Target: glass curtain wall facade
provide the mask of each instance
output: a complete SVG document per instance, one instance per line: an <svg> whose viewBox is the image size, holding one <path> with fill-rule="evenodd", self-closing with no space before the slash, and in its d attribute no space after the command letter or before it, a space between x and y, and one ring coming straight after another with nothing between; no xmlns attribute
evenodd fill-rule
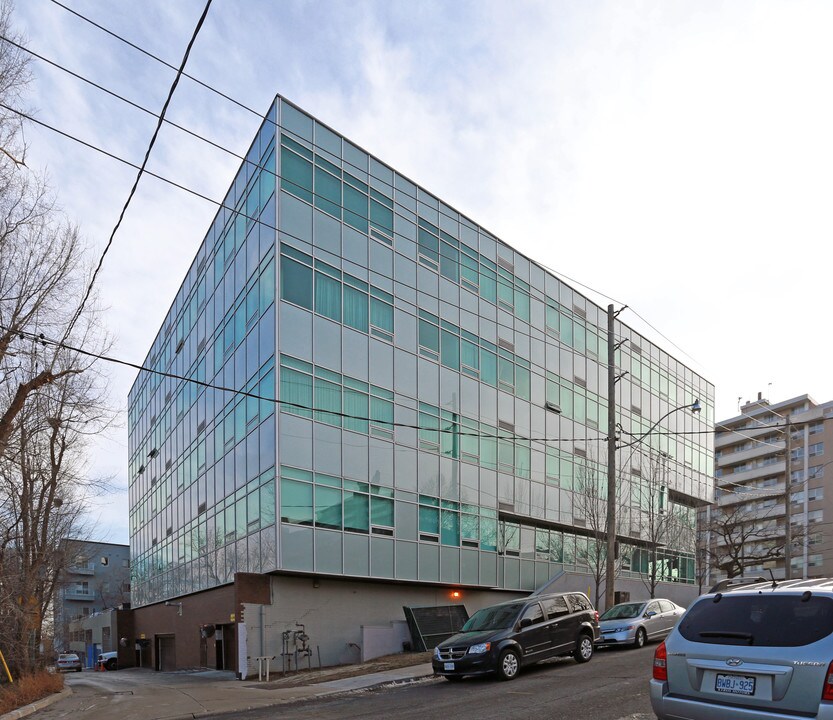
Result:
<svg viewBox="0 0 833 720"><path fill-rule="evenodd" d="M233 581L234 572L288 571L531 591L562 569L588 571L594 540L577 493L591 481L605 493L607 354L605 311L458 212L280 97L270 110L168 314L143 366L129 396L130 513L134 605L143 605ZM644 519L654 509L694 521L694 507L712 494L713 439L705 431L713 426L714 386L617 320L617 367L628 372L617 384L617 418L626 433L640 434L671 409L700 398L703 414L672 413L639 447L639 454L663 459L661 485L645 506L647 478L630 451L622 451L621 543L625 574L638 574L660 559L663 579L694 583L694 538L681 535L659 553L649 551Z"/></svg>

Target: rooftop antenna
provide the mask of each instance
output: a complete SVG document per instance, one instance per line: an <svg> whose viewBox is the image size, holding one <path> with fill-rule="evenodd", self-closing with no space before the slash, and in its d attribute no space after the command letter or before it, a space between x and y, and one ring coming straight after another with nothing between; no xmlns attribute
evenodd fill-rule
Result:
<svg viewBox="0 0 833 720"><path fill-rule="evenodd" d="M769 568L769 573L771 577L772 585L772 589L778 588L777 587L777 583L775 579L771 568Z"/></svg>

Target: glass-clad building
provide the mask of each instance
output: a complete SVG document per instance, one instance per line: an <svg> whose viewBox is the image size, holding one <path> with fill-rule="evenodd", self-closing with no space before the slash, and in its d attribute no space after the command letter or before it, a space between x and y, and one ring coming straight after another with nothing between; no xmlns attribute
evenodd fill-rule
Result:
<svg viewBox="0 0 833 720"><path fill-rule="evenodd" d="M531 591L561 571L589 573L594 540L584 496L588 478L605 483L607 416L606 312L543 268L393 169L280 97L275 100L193 262L129 395L130 521L134 606L148 605L233 582L235 573L301 574L395 582L400 589L409 584ZM694 508L711 497L713 385L616 319L617 373L617 419L624 431L636 437L673 409L699 398L703 413L672 412L639 446L639 454L663 458L657 503L693 523ZM636 579L662 560L661 580L694 583L694 536L657 549L645 529L647 476L628 449L620 451L620 577Z"/></svg>

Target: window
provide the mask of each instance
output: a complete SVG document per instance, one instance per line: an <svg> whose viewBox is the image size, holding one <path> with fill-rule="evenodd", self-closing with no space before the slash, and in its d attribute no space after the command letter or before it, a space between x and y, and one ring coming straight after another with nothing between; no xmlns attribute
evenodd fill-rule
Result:
<svg viewBox="0 0 833 720"><path fill-rule="evenodd" d="M542 602L548 617L551 619L563 616L570 613L565 596L556 596L556 597L542 600Z"/></svg>
<svg viewBox="0 0 833 720"><path fill-rule="evenodd" d="M282 468L281 489L281 520L285 522L306 525L313 525L313 486L311 482L311 473L305 471L288 468Z"/></svg>
<svg viewBox="0 0 833 720"><path fill-rule="evenodd" d="M312 268L282 254L281 259L281 275L282 299L291 302L309 310L313 310L313 273ZM303 255L301 252L296 254Z"/></svg>
<svg viewBox="0 0 833 720"><path fill-rule="evenodd" d="M823 455L824 449L824 445L825 444L821 443L810 444L808 449L809 457L814 457L818 456Z"/></svg>
<svg viewBox="0 0 833 720"><path fill-rule="evenodd" d="M592 606L589 601L584 595L574 594L569 596L576 611L583 610L593 610Z"/></svg>
<svg viewBox="0 0 833 720"><path fill-rule="evenodd" d="M103 566L107 566L109 563L109 558L104 556L103 555L100 559L100 564Z"/></svg>
<svg viewBox="0 0 833 720"><path fill-rule="evenodd" d="M521 617L521 622L528 620L530 624L536 624L541 623L544 619L544 614L540 604L538 603L534 603L525 609Z"/></svg>

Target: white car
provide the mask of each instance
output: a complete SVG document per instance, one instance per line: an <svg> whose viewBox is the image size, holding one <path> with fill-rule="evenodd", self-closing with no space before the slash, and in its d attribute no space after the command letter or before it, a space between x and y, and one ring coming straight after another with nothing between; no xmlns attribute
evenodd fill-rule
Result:
<svg viewBox="0 0 833 720"><path fill-rule="evenodd" d="M612 607L600 617L601 635L599 645L610 644L629 645L640 648L648 641L664 638L671 631L686 609L669 600L656 599L622 603Z"/></svg>
<svg viewBox="0 0 833 720"><path fill-rule="evenodd" d="M76 653L60 653L56 663L56 668L58 672L67 672L71 671L82 672L82 663L79 657Z"/></svg>
<svg viewBox="0 0 833 720"><path fill-rule="evenodd" d="M117 670L118 656L118 652L112 651L114 652L105 652L98 655L97 663L99 667L103 666L106 670Z"/></svg>

